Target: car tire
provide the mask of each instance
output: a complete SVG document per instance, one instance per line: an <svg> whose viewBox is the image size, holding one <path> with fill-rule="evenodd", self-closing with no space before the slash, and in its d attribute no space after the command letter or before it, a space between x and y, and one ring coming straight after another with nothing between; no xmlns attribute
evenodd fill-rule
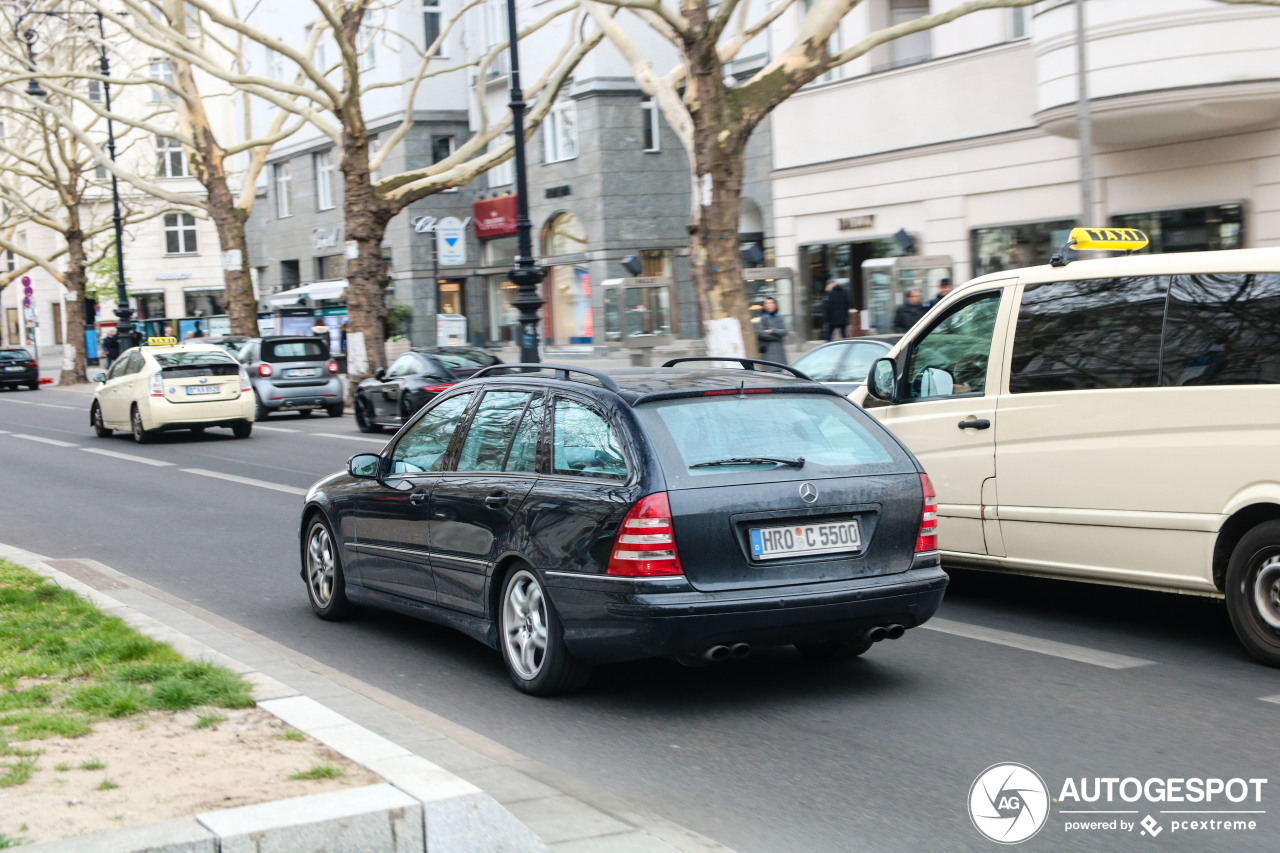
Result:
<svg viewBox="0 0 1280 853"><path fill-rule="evenodd" d="M144 444L151 443L154 439L154 432L146 430L143 425L142 417L136 404L131 410L131 416L130 421L132 434L135 442L139 444Z"/></svg>
<svg viewBox="0 0 1280 853"><path fill-rule="evenodd" d="M345 592L345 580L339 546L324 515L316 514L309 521L302 551L303 573L313 611L319 618L329 621L335 621L348 616L352 609Z"/></svg>
<svg viewBox="0 0 1280 853"><path fill-rule="evenodd" d="M1228 613L1238 638L1253 656L1269 666L1280 667L1280 520L1272 520L1257 525L1243 536L1232 552L1226 573L1225 594Z"/></svg>
<svg viewBox="0 0 1280 853"><path fill-rule="evenodd" d="M328 407L326 410L329 417L334 418L342 417L345 413L345 409L344 404L341 403L334 406Z"/></svg>
<svg viewBox="0 0 1280 853"><path fill-rule="evenodd" d="M415 413L411 403L406 395L401 395L397 408L402 423L406 423L412 418Z"/></svg>
<svg viewBox="0 0 1280 853"><path fill-rule="evenodd" d="M517 689L530 695L545 696L575 692L585 686L591 674L591 667L574 658L563 641L563 627L541 581L529 566L518 566L505 579L499 605L499 645L508 673Z"/></svg>
<svg viewBox="0 0 1280 853"><path fill-rule="evenodd" d="M250 437L253 427L253 421L244 420L233 423L231 428L235 438L241 439Z"/></svg>
<svg viewBox="0 0 1280 853"><path fill-rule="evenodd" d="M264 421L269 417L269 411L263 404L259 395L255 391L255 414L254 419L259 422Z"/></svg>
<svg viewBox="0 0 1280 853"><path fill-rule="evenodd" d="M36 391L40 390L40 386L38 382L32 383L28 385L29 390Z"/></svg>
<svg viewBox="0 0 1280 853"><path fill-rule="evenodd" d="M107 438L112 436L113 430L106 427L99 404L95 401L91 407L91 423L94 429L96 436L100 438Z"/></svg>
<svg viewBox="0 0 1280 853"><path fill-rule="evenodd" d="M849 637L817 643L799 643L794 646L804 658L812 661L825 662L848 660L861 656L873 645L872 641Z"/></svg>
<svg viewBox="0 0 1280 853"><path fill-rule="evenodd" d="M377 433L382 431L382 427L374 422L368 409L368 404L357 398L354 405L356 425L362 433Z"/></svg>

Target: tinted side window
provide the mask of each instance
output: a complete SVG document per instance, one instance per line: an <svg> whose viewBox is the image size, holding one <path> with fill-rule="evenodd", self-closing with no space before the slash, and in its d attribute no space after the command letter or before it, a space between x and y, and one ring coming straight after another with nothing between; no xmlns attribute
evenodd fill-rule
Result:
<svg viewBox="0 0 1280 853"><path fill-rule="evenodd" d="M503 471L511 441L530 396L528 392L492 391L485 394L472 419L456 465L457 471Z"/></svg>
<svg viewBox="0 0 1280 853"><path fill-rule="evenodd" d="M538 436L543 417L543 396L536 395L528 406L517 430L510 449L505 467L505 471L532 473L536 471Z"/></svg>
<svg viewBox="0 0 1280 853"><path fill-rule="evenodd" d="M626 466L618 437L606 419L594 411L571 400L559 399L555 402L553 449L553 472L558 474L579 475L625 480Z"/></svg>
<svg viewBox="0 0 1280 853"><path fill-rule="evenodd" d="M909 394L912 399L932 399L971 394L984 395L991 346L1001 295L1000 291L993 291L951 309L913 346L909 370Z"/></svg>
<svg viewBox="0 0 1280 853"><path fill-rule="evenodd" d="M140 372L146 363L141 353L135 351L130 354L123 372L127 374L135 374Z"/></svg>
<svg viewBox="0 0 1280 853"><path fill-rule="evenodd" d="M866 381L872 365L878 359L888 355L889 349L876 344L866 343L855 343L847 346L848 354L836 375L834 381L862 383Z"/></svg>
<svg viewBox="0 0 1280 853"><path fill-rule="evenodd" d="M1163 377L1165 385L1280 384L1280 274L1175 275L1171 290L1164 336Z"/></svg>
<svg viewBox="0 0 1280 853"><path fill-rule="evenodd" d="M1010 389L1013 394L1050 391L1151 387L1159 383L1160 340L1169 280L1167 276L1140 277L1053 282L1026 286L1022 298L1012 351Z"/></svg>
<svg viewBox="0 0 1280 853"><path fill-rule="evenodd" d="M443 461L453 435L457 430L472 396L468 393L444 400L427 412L397 443L392 455L391 474L407 474L442 470Z"/></svg>
<svg viewBox="0 0 1280 853"><path fill-rule="evenodd" d="M820 347L807 354L798 361L795 366L811 378L820 382L834 381L834 377L842 357L850 345L837 344Z"/></svg>
<svg viewBox="0 0 1280 853"><path fill-rule="evenodd" d="M406 354L399 357L392 365L386 374L387 378L391 378L420 372L420 365L418 359L413 354Z"/></svg>

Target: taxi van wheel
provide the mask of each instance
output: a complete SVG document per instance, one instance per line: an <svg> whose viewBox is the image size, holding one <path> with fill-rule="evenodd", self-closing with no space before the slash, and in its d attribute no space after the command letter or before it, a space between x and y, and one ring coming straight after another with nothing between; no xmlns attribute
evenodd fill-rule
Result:
<svg viewBox="0 0 1280 853"><path fill-rule="evenodd" d="M343 404L337 404L326 409L328 416L334 418L342 417L345 412Z"/></svg>
<svg viewBox="0 0 1280 853"><path fill-rule="evenodd" d="M574 692L584 687L591 674L591 667L575 659L563 641L563 628L539 578L528 566L521 566L512 571L506 579L499 605L499 645L508 673L517 689L530 695L547 696Z"/></svg>
<svg viewBox="0 0 1280 853"><path fill-rule="evenodd" d="M140 444L144 444L152 442L154 438L154 432L144 429L142 417L138 408L134 406L131 412L131 429L133 437L136 443Z"/></svg>
<svg viewBox="0 0 1280 853"><path fill-rule="evenodd" d="M372 421L368 408L368 404L358 399L355 404L355 417L356 423L360 431L366 433L375 433L383 431L381 427Z"/></svg>
<svg viewBox="0 0 1280 853"><path fill-rule="evenodd" d="M820 662L832 662L852 659L860 656L870 649L872 641L849 637L817 643L801 643L794 645L800 654L808 660Z"/></svg>
<svg viewBox="0 0 1280 853"><path fill-rule="evenodd" d="M1225 594L1228 613L1235 632L1246 649L1258 660L1270 666L1280 667L1280 519L1260 523L1243 536L1232 552L1226 575Z"/></svg>
<svg viewBox="0 0 1280 853"><path fill-rule="evenodd" d="M100 407L95 401L91 408L91 422L97 437L101 438L105 438L109 437L113 434L113 430L104 426L105 425Z"/></svg>
<svg viewBox="0 0 1280 853"><path fill-rule="evenodd" d="M263 404L260 398L255 391L255 421L265 421L268 417L270 413L268 409Z"/></svg>
<svg viewBox="0 0 1280 853"><path fill-rule="evenodd" d="M232 424L232 431L235 438L247 438L252 434L253 421L239 421Z"/></svg>
<svg viewBox="0 0 1280 853"><path fill-rule="evenodd" d="M345 594L345 579L338 545L329 525L323 515L316 514L308 523L303 554L304 571L310 603L315 614L322 619L332 621L341 619L350 614L353 609Z"/></svg>

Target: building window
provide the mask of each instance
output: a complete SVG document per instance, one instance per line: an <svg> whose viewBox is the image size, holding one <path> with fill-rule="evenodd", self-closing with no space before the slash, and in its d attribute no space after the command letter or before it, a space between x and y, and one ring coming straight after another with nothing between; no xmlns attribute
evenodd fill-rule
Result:
<svg viewBox="0 0 1280 853"><path fill-rule="evenodd" d="M291 163L287 161L273 165L273 170L276 198L277 218L285 218L291 216L292 210Z"/></svg>
<svg viewBox="0 0 1280 853"><path fill-rule="evenodd" d="M842 44L839 23L828 39L826 54L831 55L837 54L841 49ZM842 73L841 68L837 67L824 72L815 82L826 83L840 79ZM815 0L805 0L802 6L802 22L810 14Z"/></svg>
<svg viewBox="0 0 1280 853"><path fill-rule="evenodd" d="M224 297L224 289L208 289L192 290L184 292L185 316L192 317L206 317L226 314L222 301Z"/></svg>
<svg viewBox="0 0 1280 853"><path fill-rule="evenodd" d="M164 136L156 136L156 142L158 161L158 176L168 178L190 177L189 165L182 142L176 138Z"/></svg>
<svg viewBox="0 0 1280 853"><path fill-rule="evenodd" d="M1028 6L1009 10L1010 21L1009 25L1010 39L1014 40L1029 37L1031 33L1031 26L1033 14L1032 8Z"/></svg>
<svg viewBox="0 0 1280 853"><path fill-rule="evenodd" d="M280 53L270 48L267 48L268 69L270 78L275 81L283 81L285 74L285 57Z"/></svg>
<svg viewBox="0 0 1280 853"><path fill-rule="evenodd" d="M514 157L510 157L505 161L491 168L487 173L488 187L493 188L505 186L514 183ZM491 144L491 150L496 150L512 142L512 134L504 134Z"/></svg>
<svg viewBox="0 0 1280 853"><path fill-rule="evenodd" d="M927 61L932 58L931 37L928 29L896 39L891 42L891 67L898 67ZM909 22L929 14L929 0L890 0L890 26Z"/></svg>
<svg viewBox="0 0 1280 853"><path fill-rule="evenodd" d="M578 152L576 124L576 102L569 100L558 102L552 107L543 124L544 162L548 163L574 159Z"/></svg>
<svg viewBox="0 0 1280 853"><path fill-rule="evenodd" d="M281 281L282 289L288 290L296 287L300 285L300 261L296 260L285 260L280 262Z"/></svg>
<svg viewBox="0 0 1280 853"><path fill-rule="evenodd" d="M1243 209L1239 203L1218 206L1120 215L1111 217L1110 224L1115 227L1134 228L1144 231L1150 239L1150 245L1145 251L1157 254L1171 252L1206 251L1244 248Z"/></svg>
<svg viewBox="0 0 1280 853"><path fill-rule="evenodd" d="M316 186L316 209L322 211L334 208L333 191L333 177L334 171L330 150L312 154L314 178Z"/></svg>
<svg viewBox="0 0 1280 853"><path fill-rule="evenodd" d="M440 36L442 19L441 0L423 0L424 28L424 49L429 49ZM438 51L435 55L439 57L447 56L445 45L441 44Z"/></svg>
<svg viewBox="0 0 1280 853"><path fill-rule="evenodd" d="M171 255L178 254L193 254L197 252L197 234L195 218L191 215L183 213L170 213L164 215L164 226L166 253Z"/></svg>
<svg viewBox="0 0 1280 853"><path fill-rule="evenodd" d="M1075 225L1074 219L1046 222L973 229L971 233L971 257L974 276L1011 269L1047 263L1053 254L1066 243L1070 231Z"/></svg>
<svg viewBox="0 0 1280 853"><path fill-rule="evenodd" d="M369 19L367 14L365 20L358 33L357 41L358 41L359 70L364 71L373 70L376 66L376 32Z"/></svg>
<svg viewBox="0 0 1280 853"><path fill-rule="evenodd" d="M94 169L94 180L96 181L103 182L107 180L109 176L108 169L102 165L97 165Z"/></svg>
<svg viewBox="0 0 1280 853"><path fill-rule="evenodd" d="M643 150L647 152L656 152L661 150L659 111L656 101L652 98L642 101Z"/></svg>
<svg viewBox="0 0 1280 853"><path fill-rule="evenodd" d="M659 250L640 250L639 257L642 265L641 276L663 276L670 277L674 276L674 252L670 249L663 249Z"/></svg>
<svg viewBox="0 0 1280 853"><path fill-rule="evenodd" d="M379 152L382 144L381 136L377 134L369 136L368 143L368 154L369 162L372 163ZM381 179L382 169L380 168L372 171L370 177L372 182L376 183Z"/></svg>
<svg viewBox="0 0 1280 853"><path fill-rule="evenodd" d="M133 299L137 313L137 319L161 319L166 317L165 296L162 291L148 293L129 293Z"/></svg>
<svg viewBox="0 0 1280 853"><path fill-rule="evenodd" d="M91 79L88 83L88 97L91 102L97 103L103 101L103 93L101 81ZM99 73L100 69L95 66L90 68L90 73Z"/></svg>
<svg viewBox="0 0 1280 853"><path fill-rule="evenodd" d="M495 47L508 41L506 9L504 0L487 0L484 5L484 24L486 43L486 54ZM508 50L503 50L495 58L489 67L487 76L491 78L507 74L509 70Z"/></svg>
<svg viewBox="0 0 1280 853"><path fill-rule="evenodd" d="M328 280L346 278L345 257L341 254L328 255L314 258L316 280Z"/></svg>
<svg viewBox="0 0 1280 853"><path fill-rule="evenodd" d="M432 136L432 163L436 164L446 159L454 153L454 145L455 141L453 136Z"/></svg>
<svg viewBox="0 0 1280 853"><path fill-rule="evenodd" d="M171 62L167 59L152 60L149 65L149 77L159 83L172 85L174 80ZM164 85L152 85L151 90L151 102L160 102L166 99L173 100L177 98L177 93Z"/></svg>

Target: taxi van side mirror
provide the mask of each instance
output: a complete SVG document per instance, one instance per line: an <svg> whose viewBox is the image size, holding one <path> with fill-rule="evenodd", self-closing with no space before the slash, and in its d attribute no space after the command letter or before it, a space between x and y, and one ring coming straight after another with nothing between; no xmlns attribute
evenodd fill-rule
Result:
<svg viewBox="0 0 1280 853"><path fill-rule="evenodd" d="M107 377L105 372L99 372L92 377L92 381L97 383L101 383L105 382Z"/></svg>
<svg viewBox="0 0 1280 853"><path fill-rule="evenodd" d="M368 453L353 455L348 461L348 473L353 477L365 479L376 479L379 475L383 458L376 454Z"/></svg>
<svg viewBox="0 0 1280 853"><path fill-rule="evenodd" d="M886 357L878 359L873 365L867 380L867 391L874 398L891 403L898 403L896 384L896 364L894 360Z"/></svg>

